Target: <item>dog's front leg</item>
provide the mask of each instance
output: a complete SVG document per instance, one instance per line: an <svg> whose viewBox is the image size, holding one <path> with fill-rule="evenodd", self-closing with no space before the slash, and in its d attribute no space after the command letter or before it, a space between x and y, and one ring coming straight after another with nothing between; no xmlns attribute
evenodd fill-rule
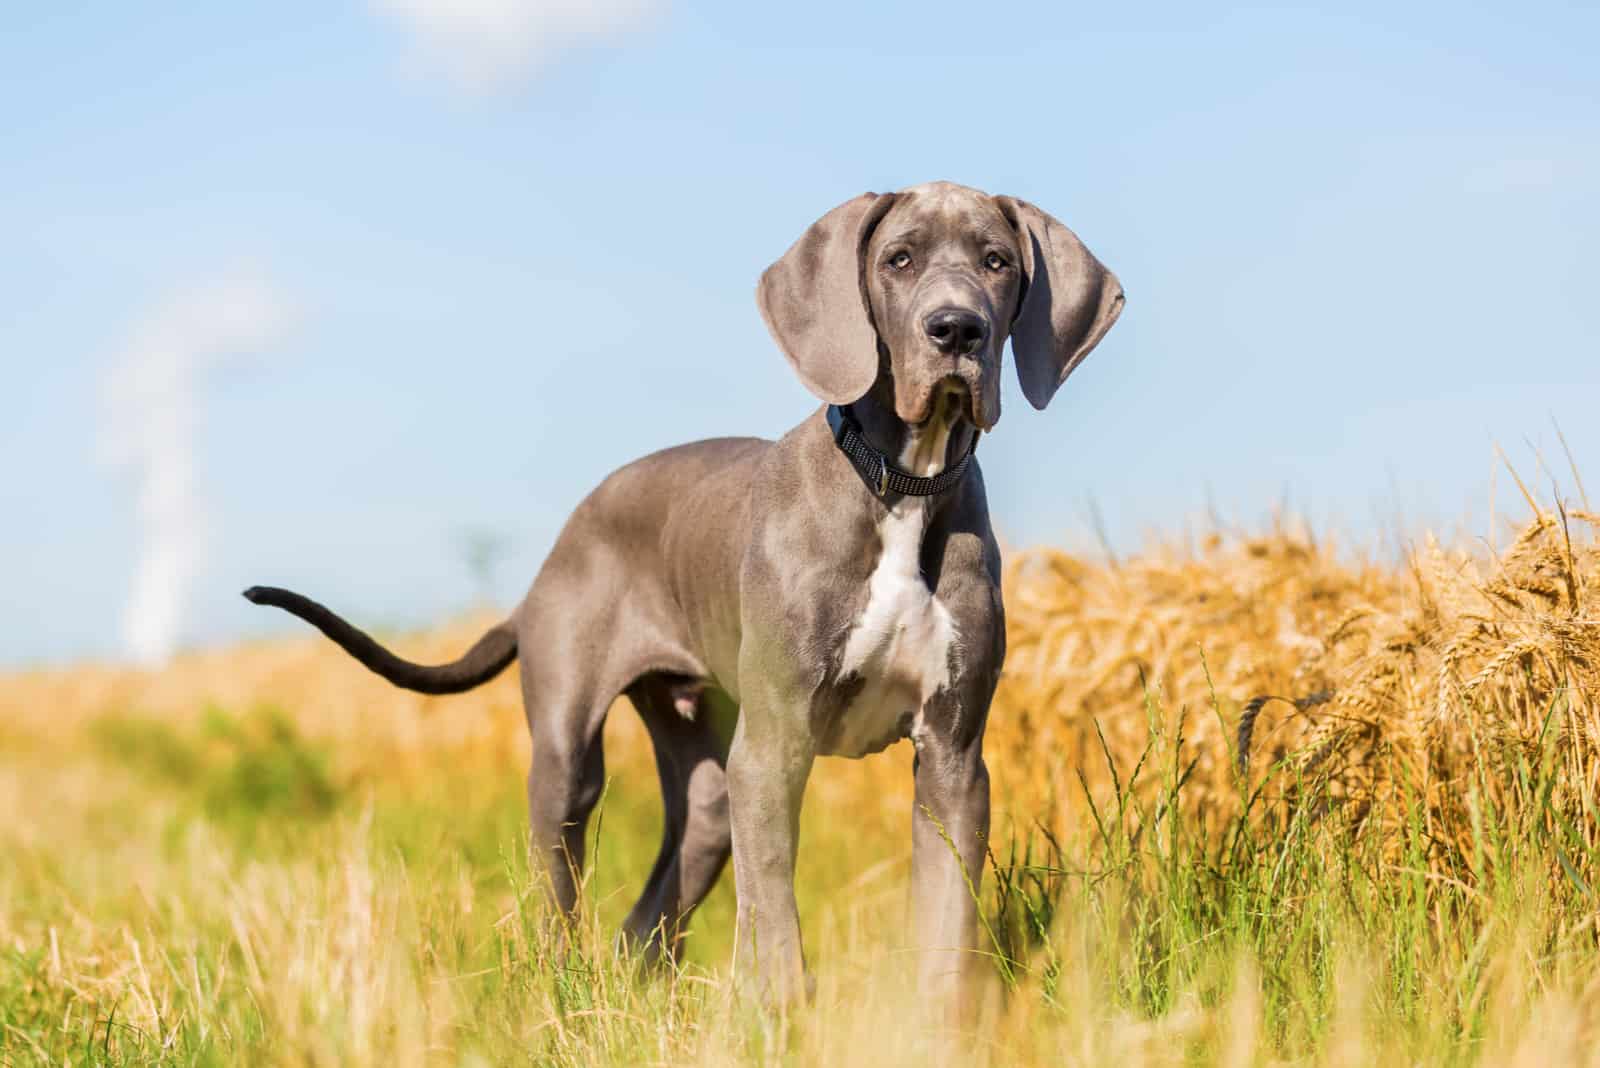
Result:
<svg viewBox="0 0 1600 1068"><path fill-rule="evenodd" d="M803 726L804 714L791 718L792 709L771 686L757 686L747 693L728 757L727 770L737 902L735 976L739 986L779 1005L796 1001L808 991L794 883L801 803L815 751Z"/></svg>
<svg viewBox="0 0 1600 1068"><path fill-rule="evenodd" d="M919 956L919 980L924 993L937 997L950 997L960 991L962 977L978 960L978 895L986 853L990 811L989 776L981 753L981 736L963 744L936 734L919 742L915 766L915 796L913 820L912 892Z"/></svg>

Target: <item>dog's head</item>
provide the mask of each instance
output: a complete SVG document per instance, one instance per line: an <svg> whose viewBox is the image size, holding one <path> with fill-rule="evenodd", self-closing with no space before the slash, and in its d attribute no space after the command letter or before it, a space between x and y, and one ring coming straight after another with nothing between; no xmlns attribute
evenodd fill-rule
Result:
<svg viewBox="0 0 1600 1068"><path fill-rule="evenodd" d="M896 416L913 425L930 418L936 394L950 383L966 394L966 416L980 429L991 429L1000 415L999 376L1004 341L1010 335L1024 396L1042 410L1069 373L1084 359L1117 318L1125 301L1119 282L1064 225L1027 202L938 181L892 194L864 194L826 213L763 275L756 296L769 328L805 386L830 404L852 404L883 380L890 380Z"/></svg>

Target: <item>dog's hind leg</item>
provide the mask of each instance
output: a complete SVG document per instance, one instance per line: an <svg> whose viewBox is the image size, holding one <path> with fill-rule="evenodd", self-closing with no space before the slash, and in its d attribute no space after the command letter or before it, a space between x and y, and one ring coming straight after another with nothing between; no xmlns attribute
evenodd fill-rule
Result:
<svg viewBox="0 0 1600 1068"><path fill-rule="evenodd" d="M630 949L653 960L658 954L660 937L664 930L660 907L663 888L675 863L687 820L682 755L679 751L679 731L674 729L673 718L677 715L669 685L661 676L651 675L639 680L626 692L651 737L658 774L663 806L662 840L653 866L640 897L625 920L621 934Z"/></svg>
<svg viewBox="0 0 1600 1068"><path fill-rule="evenodd" d="M587 821L606 785L601 733L610 705L642 677L697 678L706 674L687 641L682 615L638 526L650 524L637 508L641 490L624 480L620 485L610 481L575 510L513 618L532 753L528 790L532 851L536 867L548 879L556 906L571 914L577 903Z"/></svg>
<svg viewBox="0 0 1600 1068"><path fill-rule="evenodd" d="M724 748L714 755L708 752L702 753L691 769L686 791L688 817L674 868L663 897L662 915L677 914L671 926L674 938L667 948L675 955L691 915L717 883L731 856L732 845Z"/></svg>
<svg viewBox="0 0 1600 1068"><path fill-rule="evenodd" d="M647 884L623 925L623 938L648 960L675 959L689 916L714 886L731 853L725 770L726 734L730 728L718 713L727 702L715 693L705 694L697 681L656 674L641 680L628 692L650 732L660 775L665 814L662 845Z"/></svg>
<svg viewBox="0 0 1600 1068"><path fill-rule="evenodd" d="M557 679L536 656L524 656L520 667L532 742L532 758L527 783L531 855L536 878L547 880L553 903L566 915L574 914L585 857L587 822L604 789L605 767L601 733L613 694L599 692L600 688L569 677L553 685L551 679Z"/></svg>

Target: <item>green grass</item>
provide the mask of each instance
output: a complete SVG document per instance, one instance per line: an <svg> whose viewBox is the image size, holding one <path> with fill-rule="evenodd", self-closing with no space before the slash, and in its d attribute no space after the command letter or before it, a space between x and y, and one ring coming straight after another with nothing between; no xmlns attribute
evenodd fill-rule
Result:
<svg viewBox="0 0 1600 1068"><path fill-rule="evenodd" d="M977 1023L927 1019L905 986L904 905L909 814L875 804L851 767L825 769L856 802L843 811L814 800L807 808L798 897L819 985L815 1003L778 1019L737 1000L726 977L734 903L729 875L698 917L680 970L650 977L614 953L611 937L654 860L659 805L645 760L621 760L595 823L584 918L573 932L549 914L525 862L522 776L506 762L439 755L417 774L354 773L269 709L234 715L217 710L187 730L133 715L100 721L83 741L46 754L10 745L3 765L19 796L43 795L6 837L0 883L0 1046L5 1064L480 1063L1266 1064L1435 1064L1576 1063L1595 1056L1597 909L1581 838L1544 805L1562 772L1538 745L1482 756L1481 775L1518 783L1515 806L1476 805L1471 851L1443 871L1419 804L1397 834L1378 835L1304 782L1292 807L1281 775L1242 784L1250 811L1204 824L1181 804L1190 759L1181 738L1158 735L1140 759L1114 767L1115 791L1097 802L1078 790L1069 825L1048 827L1002 805L981 900L991 950Z"/></svg>

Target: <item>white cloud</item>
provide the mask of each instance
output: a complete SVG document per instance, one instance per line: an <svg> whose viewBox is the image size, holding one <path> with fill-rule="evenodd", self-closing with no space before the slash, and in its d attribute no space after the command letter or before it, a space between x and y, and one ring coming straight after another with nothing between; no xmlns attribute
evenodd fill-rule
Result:
<svg viewBox="0 0 1600 1068"><path fill-rule="evenodd" d="M279 290L254 274L237 272L178 289L138 320L101 381L104 416L100 441L107 465L127 473L136 490L138 553L135 573L124 614L123 633L127 653L143 663L158 664L171 656L180 638L189 589L201 569L206 547L208 522L195 465L196 433L206 376L237 357L266 350L280 339L290 323L289 304Z"/></svg>
<svg viewBox="0 0 1600 1068"><path fill-rule="evenodd" d="M646 27L664 6L664 0L370 0L376 12L401 22L411 33L424 57L464 88L476 92L503 90L532 75L553 55L586 41L608 39Z"/></svg>

